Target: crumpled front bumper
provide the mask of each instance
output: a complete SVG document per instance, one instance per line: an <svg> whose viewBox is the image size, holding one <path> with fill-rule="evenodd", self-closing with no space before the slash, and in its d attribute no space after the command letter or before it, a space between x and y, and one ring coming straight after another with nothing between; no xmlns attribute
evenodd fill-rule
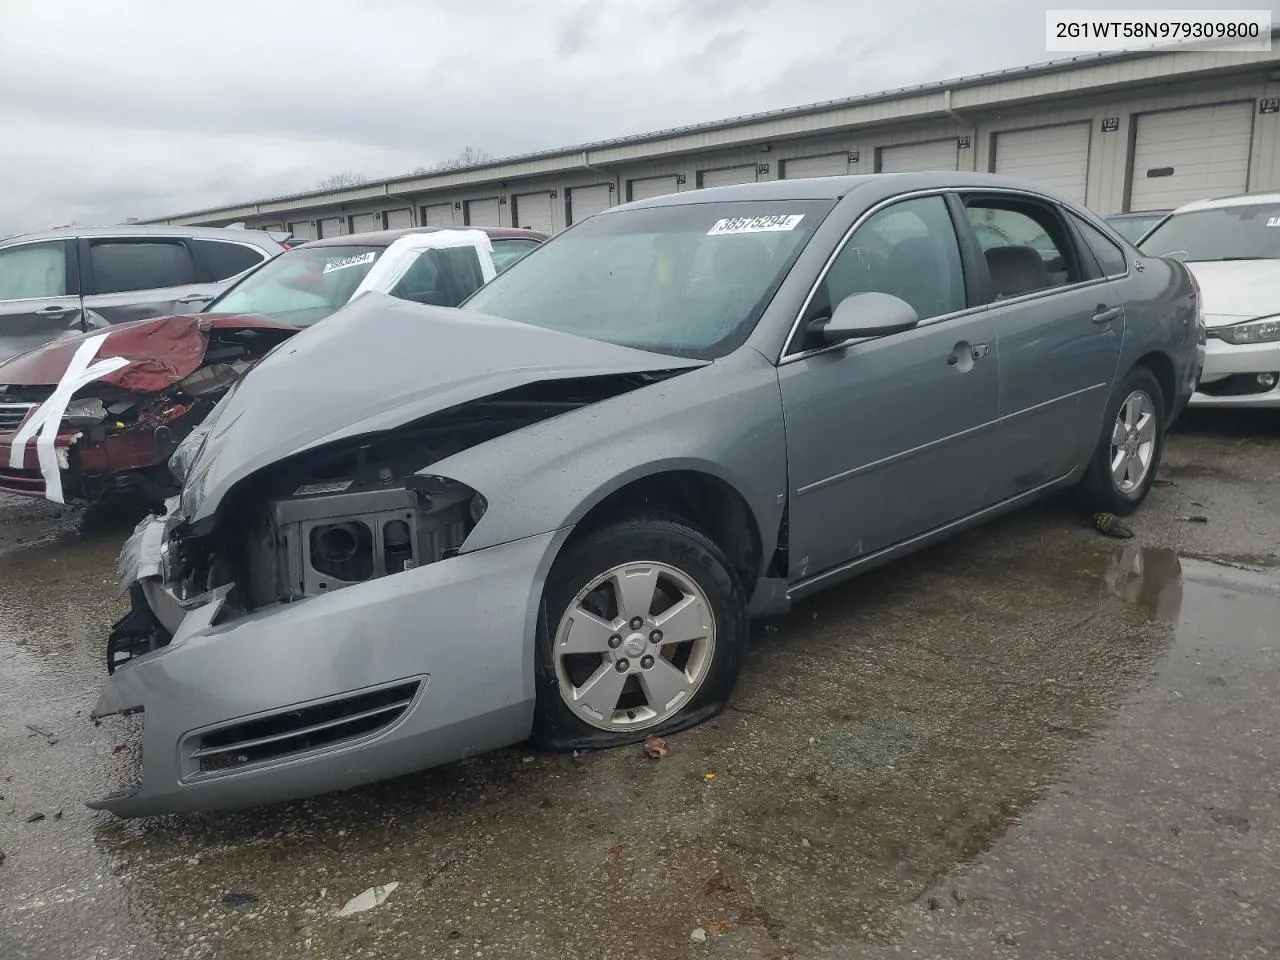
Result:
<svg viewBox="0 0 1280 960"><path fill-rule="evenodd" d="M523 741L531 729L534 699L533 648L543 582L566 529L480 550L298 602L239 614L219 599L187 612L168 646L130 661L109 677L93 716L144 711L142 777L135 786L88 804L127 817L246 806L303 797L399 775ZM226 743L228 729L258 732L266 725L330 719L340 706L392 686L415 690L408 705L386 725L349 738L266 757L249 740L248 762L211 770L201 756L210 743ZM125 570L146 577L160 568L153 520L141 526L121 558Z"/></svg>

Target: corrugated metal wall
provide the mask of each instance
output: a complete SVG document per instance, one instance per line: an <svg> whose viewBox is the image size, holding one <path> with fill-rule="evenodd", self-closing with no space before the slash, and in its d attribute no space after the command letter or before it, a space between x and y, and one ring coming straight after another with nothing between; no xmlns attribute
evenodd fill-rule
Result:
<svg viewBox="0 0 1280 960"><path fill-rule="evenodd" d="M941 92L763 122L734 129L672 135L664 144L668 155L648 160L627 159L639 148L632 146L593 150L589 163L557 175L519 176L522 169L537 170L538 161L502 167L498 225L511 226L511 197L554 190L550 227L557 232L567 226L565 202L574 189L612 183L616 203L632 195L632 182L675 176L677 191L693 190L706 172L754 166L757 180L781 179L787 161L844 154L848 173L874 173L877 155L894 146L956 138L959 170L994 170L998 134L1078 123L1090 124L1085 203L1102 214L1124 209L1130 195L1136 118L1146 113L1235 101L1249 101L1253 114L1248 179L1250 192L1280 190L1280 112L1260 112L1265 98L1280 98L1280 80L1265 72L1153 83L1159 64L1141 59L1090 70L1084 91L1070 99L1045 99L1069 91L1074 80L1067 75L1014 78L967 92L962 90L945 103ZM377 201L369 199L349 207L304 206L262 206L263 215L248 224L352 217L404 208L404 199ZM496 196L493 183L412 194L414 209L446 204L466 211L471 202ZM716 149L729 139L741 141L757 128L768 133L769 141ZM836 132L828 131L845 116L859 126ZM996 98L1028 100L1015 106L992 106ZM904 123L901 116L914 109L927 115ZM1129 90L1114 87L1128 82Z"/></svg>

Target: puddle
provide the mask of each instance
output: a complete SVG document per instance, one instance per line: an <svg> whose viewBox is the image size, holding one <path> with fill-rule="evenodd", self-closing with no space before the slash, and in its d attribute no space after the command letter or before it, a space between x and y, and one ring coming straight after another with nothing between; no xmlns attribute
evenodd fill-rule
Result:
<svg viewBox="0 0 1280 960"><path fill-rule="evenodd" d="M960 864L916 902L901 909L895 952L965 960L992 957L1013 945L1011 956L1270 957L1280 939L1280 916L1270 896L1280 882L1280 797L1274 787L1280 772L1280 745L1273 734L1280 722L1280 578L1275 571L1245 571L1189 556L1176 560L1166 551L1125 551L1108 572L1108 589L1164 616L1177 606L1172 643L1127 689L1115 711L1096 729L1044 799L971 864ZM842 957L866 957L856 944Z"/></svg>
<svg viewBox="0 0 1280 960"><path fill-rule="evenodd" d="M1103 577L1107 589L1120 598L1136 606L1149 616L1171 622L1177 621L1182 601L1182 563L1176 551L1133 544L1122 548L1108 567Z"/></svg>

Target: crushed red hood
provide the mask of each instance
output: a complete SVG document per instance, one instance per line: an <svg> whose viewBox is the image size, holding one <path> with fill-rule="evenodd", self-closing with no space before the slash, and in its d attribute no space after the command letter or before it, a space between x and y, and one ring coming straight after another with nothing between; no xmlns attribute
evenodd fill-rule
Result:
<svg viewBox="0 0 1280 960"><path fill-rule="evenodd" d="M115 325L70 338L50 342L0 365L0 385L25 386L54 386L60 382L77 347L87 337L107 333L107 338L99 348L96 358L124 357L128 364L100 378L100 382L126 390L145 393L161 390L193 373L203 363L210 330L229 331L262 329L294 332L300 328L259 315L246 314L201 314L196 315L159 317Z"/></svg>

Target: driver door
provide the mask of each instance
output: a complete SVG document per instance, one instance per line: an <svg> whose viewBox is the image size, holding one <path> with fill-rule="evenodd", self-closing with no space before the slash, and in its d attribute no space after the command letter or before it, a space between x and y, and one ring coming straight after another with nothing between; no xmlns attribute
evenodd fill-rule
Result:
<svg viewBox="0 0 1280 960"><path fill-rule="evenodd" d="M813 294L797 335L780 363L779 373L788 448L791 553L795 578L804 579L910 539L983 508L997 467L992 458L998 409L998 361L993 327L982 306L970 306L956 231L944 197L935 195L897 201L873 214L847 240ZM869 291L893 294L911 305L922 322L906 332L816 349L801 338L808 322L822 317L849 294Z"/></svg>

